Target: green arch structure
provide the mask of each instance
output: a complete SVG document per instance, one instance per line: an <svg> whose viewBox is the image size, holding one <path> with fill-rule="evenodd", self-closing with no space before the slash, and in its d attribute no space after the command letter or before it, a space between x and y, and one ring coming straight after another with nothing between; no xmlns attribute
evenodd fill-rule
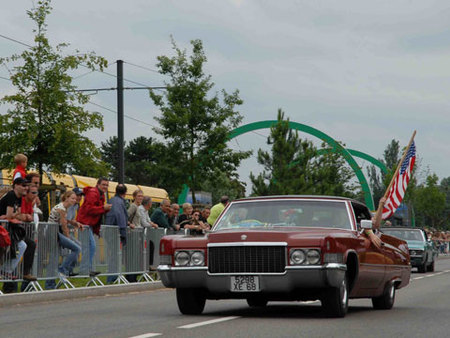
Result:
<svg viewBox="0 0 450 338"><path fill-rule="evenodd" d="M290 128L301 131L316 137L327 143L332 148L323 150L324 153L329 151L336 152L341 154L355 173L362 188L364 195L366 205L372 210L374 210L374 203L370 189L366 179L361 169L352 156L354 156L362 158L372 163L378 167L385 173L387 170L384 164L380 161L369 155L359 151L343 148L338 142L328 135L312 127L300 123L289 121ZM270 128L278 122L277 120L267 120L247 124L239 127L230 132L228 137L230 140L236 137L249 132L257 130Z"/></svg>
<svg viewBox="0 0 450 338"><path fill-rule="evenodd" d="M312 127L300 123L288 121L291 129L298 130L317 137L328 144L332 148L319 150L319 153L336 152L340 153L354 171L361 185L364 195L366 205L372 210L374 210L374 204L371 192L366 179L361 169L354 159L353 156L361 158L368 161L378 167L382 172L386 173L387 169L384 163L369 155L360 151L343 148L338 142L328 135ZM257 130L270 128L278 122L277 120L267 120L247 124L239 127L231 131L227 138L230 140L243 134ZM183 184L182 192L178 197L178 203L181 204L185 202L189 188L186 184Z"/></svg>

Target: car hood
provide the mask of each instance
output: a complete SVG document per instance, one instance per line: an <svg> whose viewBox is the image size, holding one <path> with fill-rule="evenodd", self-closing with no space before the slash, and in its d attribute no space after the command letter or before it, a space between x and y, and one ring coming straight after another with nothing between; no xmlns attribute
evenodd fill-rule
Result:
<svg viewBox="0 0 450 338"><path fill-rule="evenodd" d="M424 250L425 246L423 241L411 240L407 240L407 242L409 249L417 249Z"/></svg>
<svg viewBox="0 0 450 338"><path fill-rule="evenodd" d="M288 242L290 245L295 243L303 245L320 246L324 238L329 236L336 237L346 237L351 236L351 231L342 229L324 228L310 228L288 227L274 227L269 229L265 228L237 229L226 229L212 232L208 234L208 243L234 243L238 242L242 243L247 242Z"/></svg>

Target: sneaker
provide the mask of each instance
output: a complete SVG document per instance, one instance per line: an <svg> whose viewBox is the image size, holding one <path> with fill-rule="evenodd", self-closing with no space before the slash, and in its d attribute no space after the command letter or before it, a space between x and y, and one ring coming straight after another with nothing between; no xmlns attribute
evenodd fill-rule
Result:
<svg viewBox="0 0 450 338"><path fill-rule="evenodd" d="M30 274L25 274L24 276L23 274L23 279L26 281L36 281L37 279L36 277Z"/></svg>
<svg viewBox="0 0 450 338"><path fill-rule="evenodd" d="M74 277L79 275L79 273L71 272L69 273L69 277Z"/></svg>
<svg viewBox="0 0 450 338"><path fill-rule="evenodd" d="M58 272L58 276L61 281L65 282L67 280L67 276L62 272Z"/></svg>
<svg viewBox="0 0 450 338"><path fill-rule="evenodd" d="M90 271L89 274L90 277L94 277L100 274L100 272L98 271Z"/></svg>

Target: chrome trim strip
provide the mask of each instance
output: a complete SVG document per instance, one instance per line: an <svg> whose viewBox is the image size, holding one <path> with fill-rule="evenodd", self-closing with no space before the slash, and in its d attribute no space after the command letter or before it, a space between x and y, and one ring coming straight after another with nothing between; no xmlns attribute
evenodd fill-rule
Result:
<svg viewBox="0 0 450 338"><path fill-rule="evenodd" d="M247 242L243 241L241 242L232 242L226 243L228 242L214 243L209 243L208 242L207 247L218 247L239 246L286 246L289 244L286 242Z"/></svg>
<svg viewBox="0 0 450 338"><path fill-rule="evenodd" d="M184 266L182 267L178 266L160 265L159 265L157 269L159 271L177 271L190 270L199 271L208 270L208 267L206 266L195 267L193 266Z"/></svg>
<svg viewBox="0 0 450 338"><path fill-rule="evenodd" d="M410 266L408 265L401 265L385 264L374 264L364 263L360 263L361 266L378 267L382 266L389 267L400 267L402 268Z"/></svg>
<svg viewBox="0 0 450 338"><path fill-rule="evenodd" d="M336 269L347 270L347 266L345 264L335 263L326 263L328 264L318 265L296 265L286 266L286 270L319 270Z"/></svg>
<svg viewBox="0 0 450 338"><path fill-rule="evenodd" d="M242 272L224 273L210 273L208 270L207 274L210 276L254 276L282 276L286 274L286 271L285 271L281 273L253 273L255 272L249 273Z"/></svg>

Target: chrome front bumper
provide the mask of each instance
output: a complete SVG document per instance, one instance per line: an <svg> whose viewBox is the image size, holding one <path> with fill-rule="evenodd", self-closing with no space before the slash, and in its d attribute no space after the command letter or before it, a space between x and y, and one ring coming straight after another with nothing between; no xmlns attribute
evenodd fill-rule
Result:
<svg viewBox="0 0 450 338"><path fill-rule="evenodd" d="M285 273L277 274L240 273L226 274L210 274L207 267L174 267L166 265L158 265L158 271L162 282L166 287L175 288L203 288L212 293L222 293L230 290L231 280L230 276L252 275L259 276L260 292L284 292L288 293L296 289L309 288L338 287L344 278L347 268L345 264L331 263L318 266L292 266L286 267Z"/></svg>

